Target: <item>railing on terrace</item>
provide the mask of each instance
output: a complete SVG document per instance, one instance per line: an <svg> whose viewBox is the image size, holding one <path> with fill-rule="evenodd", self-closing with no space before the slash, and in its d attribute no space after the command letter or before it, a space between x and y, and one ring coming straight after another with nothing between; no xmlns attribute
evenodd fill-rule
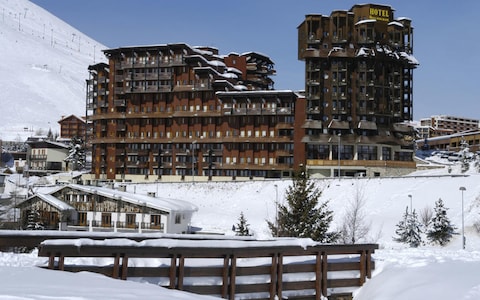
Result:
<svg viewBox="0 0 480 300"><path fill-rule="evenodd" d="M341 160L340 163L341 166L347 166L356 167L360 166L367 167L379 167L400 168L415 168L417 164L413 161L403 161L381 160ZM335 159L333 160L309 159L308 158L307 163L308 166L338 166L339 161Z"/></svg>
<svg viewBox="0 0 480 300"><path fill-rule="evenodd" d="M158 239L139 242L124 240L110 240L96 241L88 240L47 240L40 245L38 255L49 258L48 268L74 272L87 271L94 272L121 279L136 277L150 278L162 286L201 294L218 296L230 299L318 299L329 294L355 289L363 284L371 275L374 264L371 257L378 245L374 244L343 245L317 244L308 239L283 239L268 241L238 241ZM107 265L74 265L71 258L111 258L111 263ZM155 265L148 265L151 258L160 259Z"/></svg>

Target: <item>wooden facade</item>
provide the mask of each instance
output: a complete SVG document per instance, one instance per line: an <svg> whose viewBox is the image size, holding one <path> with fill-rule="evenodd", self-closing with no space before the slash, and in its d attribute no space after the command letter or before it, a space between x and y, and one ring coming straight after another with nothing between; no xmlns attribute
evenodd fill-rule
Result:
<svg viewBox="0 0 480 300"><path fill-rule="evenodd" d="M306 119L303 125L306 132L304 139L306 145L307 167L313 173L317 173L321 176L351 176L357 173L363 173L371 177L372 170L366 165L357 168L347 167L340 162L345 160L372 161L392 161L413 162L414 129L397 125L411 120L413 116L413 71L419 64L413 56L413 29L410 19L404 18L394 19L394 11L390 6L370 4L354 5L350 10L333 10L329 16L309 14L298 27L298 59L305 62L305 83ZM339 161L339 168L323 168L317 165L310 165L310 160L324 160ZM388 169L372 171L379 174L388 174Z"/></svg>
<svg viewBox="0 0 480 300"><path fill-rule="evenodd" d="M291 91L273 91L273 81L270 77L275 74L274 65L268 56L253 52L220 56L217 49L192 47L184 43L163 45L112 49L104 51L110 62L89 67L90 73L87 108L90 112L87 122L92 124L93 172L97 179L124 179L131 175L153 176L159 179L164 175L195 176L222 176L275 177L290 176L293 169L293 138L293 118L298 94Z"/></svg>
<svg viewBox="0 0 480 300"><path fill-rule="evenodd" d="M62 118L58 123L60 124L60 138L65 139L70 139L76 137L80 138L83 140L85 139L86 131L86 123L84 119L80 117L74 115L70 115Z"/></svg>
<svg viewBox="0 0 480 300"><path fill-rule="evenodd" d="M39 222L47 229L91 231L128 231L132 232L153 231L173 233L185 233L190 230L189 225L192 214L196 209L193 205L181 200L166 200L151 196L133 194L109 188L77 185L72 184L60 188L48 194L37 194L17 205L21 212L22 227L26 228L29 222L28 217L32 211L37 211L40 217Z"/></svg>

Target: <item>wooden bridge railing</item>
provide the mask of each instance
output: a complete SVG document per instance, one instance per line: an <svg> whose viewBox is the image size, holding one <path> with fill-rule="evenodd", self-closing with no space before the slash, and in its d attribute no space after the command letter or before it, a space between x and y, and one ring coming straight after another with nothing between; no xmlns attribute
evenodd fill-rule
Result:
<svg viewBox="0 0 480 300"><path fill-rule="evenodd" d="M318 299L339 288L343 291L347 288L351 290L362 285L371 275L374 264L371 257L378 245L374 244L342 245L319 244L303 239L292 239L268 241L184 240L161 239L139 242L123 239L96 241L87 239L77 240L47 240L40 245L38 256L49 258L48 268L75 272L82 271L90 271L121 279L134 277L153 278L163 286L195 293L218 296L229 299L253 298L258 299L270 299L286 297L290 299ZM74 265L72 258L113 258L110 264L102 266L94 265ZM161 259L154 265L142 259Z"/></svg>

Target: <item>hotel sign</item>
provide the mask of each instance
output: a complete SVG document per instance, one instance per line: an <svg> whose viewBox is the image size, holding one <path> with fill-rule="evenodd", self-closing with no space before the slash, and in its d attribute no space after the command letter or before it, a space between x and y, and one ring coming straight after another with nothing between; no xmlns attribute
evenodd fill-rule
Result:
<svg viewBox="0 0 480 300"><path fill-rule="evenodd" d="M374 19L378 21L382 21L389 22L390 20L390 13L391 13L389 9L371 8L373 7L369 8L369 19Z"/></svg>

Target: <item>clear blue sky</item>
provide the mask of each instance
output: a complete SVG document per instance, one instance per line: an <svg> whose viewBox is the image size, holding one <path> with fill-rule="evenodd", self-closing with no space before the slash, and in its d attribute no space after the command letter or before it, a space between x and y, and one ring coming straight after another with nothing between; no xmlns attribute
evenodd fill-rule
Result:
<svg viewBox="0 0 480 300"><path fill-rule="evenodd" d="M369 3L365 1L324 0L320 1L304 0L252 0L236 1L224 0L202 1L195 0L175 1L151 0L30 0L109 48L125 46L184 42L193 46L204 45L216 47L221 53L255 51L268 55L275 63L277 74L274 78L276 89L304 90L304 63L297 60L297 27L303 20L305 15L318 13L328 15L335 9L350 9L355 3ZM480 81L477 75L480 65L480 34L478 30L479 0L444 1L422 0L393 0L389 2L371 2L391 5L395 10L394 17L410 17L414 27L414 55L421 64L414 72L414 120L438 114L444 114L480 119L480 103L478 93Z"/></svg>

